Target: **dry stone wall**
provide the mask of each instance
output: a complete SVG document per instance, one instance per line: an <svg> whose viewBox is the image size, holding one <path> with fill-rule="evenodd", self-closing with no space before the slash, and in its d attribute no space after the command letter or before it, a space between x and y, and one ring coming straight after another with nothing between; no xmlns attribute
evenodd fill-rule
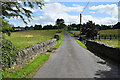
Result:
<svg viewBox="0 0 120 80"><path fill-rule="evenodd" d="M56 39L50 39L52 40L45 41L31 46L23 50L19 51L15 57L15 61L14 65L22 65L25 60L28 60L32 58L38 54L44 53L45 52L51 48L52 47L56 45L57 41Z"/></svg>
<svg viewBox="0 0 120 80"><path fill-rule="evenodd" d="M106 57L116 62L120 63L120 48L117 48L107 45L97 42L93 41L86 41L86 45L88 49L89 50L95 53Z"/></svg>

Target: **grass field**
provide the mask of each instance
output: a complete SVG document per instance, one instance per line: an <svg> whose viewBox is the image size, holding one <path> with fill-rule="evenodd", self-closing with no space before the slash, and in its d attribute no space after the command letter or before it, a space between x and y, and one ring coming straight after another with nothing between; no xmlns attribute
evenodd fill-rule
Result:
<svg viewBox="0 0 120 80"><path fill-rule="evenodd" d="M23 49L37 43L39 43L53 38L56 33L56 30L33 30L29 31L25 31L13 32L12 31L11 36L2 35L6 37L5 38L9 40L14 44L17 49Z"/></svg>
<svg viewBox="0 0 120 80"><path fill-rule="evenodd" d="M6 71L2 72L2 75L4 78L30 78L36 72L37 69L40 68L40 66L42 66L42 64L44 64L46 60L48 60L49 59L49 57L52 52L47 52L40 55L37 55L34 60L30 61L30 63L24 64L24 67L23 68L17 67L17 66L13 66L14 68L7 69ZM51 34L51 37L49 36L50 38L52 37L53 38L52 36L53 36L54 34L56 34L60 36L60 39L57 43L53 48L58 48L61 45L62 41L63 41L64 35L63 32L60 33L56 33L56 31L48 31L49 32L43 31L43 34L44 34L44 32L46 32L46 35L48 35L47 33L49 33L49 35ZM30 31L30 32L34 32L34 31ZM54 34L51 34L51 33L54 33ZM40 33L39 31L38 33ZM44 40L45 40L46 38ZM19 33L20 33L20 32ZM15 34L15 33L14 34ZM36 33L37 34L37 33ZM39 38L39 37L38 37Z"/></svg>
<svg viewBox="0 0 120 80"><path fill-rule="evenodd" d="M120 29L113 29L109 30L102 30L97 32L101 34L100 35L120 35L119 33L120 31ZM80 34L80 31L69 31L76 34Z"/></svg>
<svg viewBox="0 0 120 80"><path fill-rule="evenodd" d="M76 34L80 34L80 31L69 31Z"/></svg>
<svg viewBox="0 0 120 80"><path fill-rule="evenodd" d="M100 35L116 35L120 35L119 33L120 31L120 29L113 29L109 30L102 30L97 33L100 33Z"/></svg>
<svg viewBox="0 0 120 80"><path fill-rule="evenodd" d="M113 29L109 30L102 30L98 32L100 35L101 36L102 35L104 36L100 38L104 38L105 35L107 37L105 38L109 38L111 34L112 38L111 40L109 39L106 39L96 40L103 43L106 44L116 47L119 47L120 49L120 45L117 43L120 43L119 39L118 41L118 36L115 40L114 34L116 36L120 35L120 33L119 35L120 29ZM77 34L81 33L78 31L70 31Z"/></svg>
<svg viewBox="0 0 120 80"><path fill-rule="evenodd" d="M110 40L100 39L102 40L97 40L95 41L101 42L105 44L107 44L114 47L119 47L120 49L120 43L119 45L120 41L116 39Z"/></svg>
<svg viewBox="0 0 120 80"><path fill-rule="evenodd" d="M108 39L104 39L98 40L96 41L102 42L102 43L110 45L114 47L119 47L120 49L120 45L117 43L120 43L119 39L118 41L118 36L115 40L114 34L116 36L120 35L120 33L119 35L120 29L113 29L109 30L102 30L97 33L100 33L100 37L102 35L108 37L109 39L110 34L112 36L112 40Z"/></svg>

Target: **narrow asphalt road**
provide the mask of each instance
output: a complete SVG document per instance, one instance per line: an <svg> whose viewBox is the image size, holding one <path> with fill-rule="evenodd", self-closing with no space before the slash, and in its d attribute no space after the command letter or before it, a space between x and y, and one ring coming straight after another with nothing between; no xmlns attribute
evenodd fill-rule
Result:
<svg viewBox="0 0 120 80"><path fill-rule="evenodd" d="M105 77L109 78L111 77L113 78L118 77L118 70L117 66L111 64L96 56L94 54L80 46L75 40L74 38L69 35L65 32L64 33L64 38L62 43L60 47L52 54L51 55L48 61L33 75L33 78L107 78ZM105 62L107 63L104 63Z"/></svg>

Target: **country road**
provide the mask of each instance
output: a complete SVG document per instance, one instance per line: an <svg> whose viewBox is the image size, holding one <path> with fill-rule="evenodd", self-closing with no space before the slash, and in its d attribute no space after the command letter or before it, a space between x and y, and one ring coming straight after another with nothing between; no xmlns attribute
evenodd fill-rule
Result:
<svg viewBox="0 0 120 80"><path fill-rule="evenodd" d="M52 54L51 55L48 61L46 61L46 62L33 76L33 78L112 78L110 77L114 78L118 77L118 68L117 66L105 61L102 59L94 55L94 54L80 46L75 40L74 38L69 35L65 32L64 33L64 38L62 43L60 47Z"/></svg>

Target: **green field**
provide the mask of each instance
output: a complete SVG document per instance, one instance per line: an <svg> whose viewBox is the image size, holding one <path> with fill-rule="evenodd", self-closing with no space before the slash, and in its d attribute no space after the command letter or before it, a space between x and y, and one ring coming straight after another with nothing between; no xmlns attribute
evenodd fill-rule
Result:
<svg viewBox="0 0 120 80"><path fill-rule="evenodd" d="M120 31L120 29L112 29L110 30L102 30L97 32L101 35L119 35L120 35L119 33ZM76 34L80 34L80 31L69 31Z"/></svg>
<svg viewBox="0 0 120 80"><path fill-rule="evenodd" d="M34 59L31 59L29 63L25 63L23 68L18 67L20 66L14 66L13 64L12 68L6 69L6 70L2 72L2 77L5 78L28 78L32 77L32 76L41 65L42 67L42 63L43 65L47 59L48 61L50 54L53 52L47 52L42 54L41 54L34 57ZM10 40L10 38L11 40L13 35L15 35L14 37L19 39L21 37L26 35L35 35L33 36L36 38L30 39L34 42L36 42L40 40L41 40L41 42L48 39L53 38L53 37L55 34L59 35L60 39L54 47L51 48L58 48L61 44L63 40L64 36L63 32L59 33L56 33L57 30L44 30L42 31L24 31L16 32L12 33L12 37L11 35L10 37L6 36L5 37ZM19 46L22 46L21 42L23 42L22 39L19 43ZM17 35L20 35L20 37L17 37ZM32 36L28 36L30 37L26 36L28 37L28 39ZM33 44L29 44L28 42L28 45L32 45ZM41 35L43 39L39 39L41 38ZM13 42L14 44L16 43L14 42ZM27 42L27 40L25 41ZM37 41L35 41L36 39Z"/></svg>
<svg viewBox="0 0 120 80"><path fill-rule="evenodd" d="M119 33L120 31L120 29L113 29L109 30L102 30L97 33L100 33L100 35L116 35L120 35Z"/></svg>
<svg viewBox="0 0 120 80"><path fill-rule="evenodd" d="M76 34L80 34L80 31L69 31Z"/></svg>
<svg viewBox="0 0 120 80"><path fill-rule="evenodd" d="M39 43L53 38L56 33L57 30L28 30L30 31L25 31L13 32L12 31L11 36L6 36L8 35L3 34L4 37L9 40L14 44L17 49L23 49L37 43Z"/></svg>
<svg viewBox="0 0 120 80"><path fill-rule="evenodd" d="M120 46L117 44L120 43L119 39L118 41L118 36L119 34L120 36L119 31L120 33L120 29L113 29L109 30L102 30L97 32L101 35L99 36L104 36L100 38L103 38L101 40L96 40L105 44L107 44L115 47L119 47L120 49ZM76 34L79 34L81 32L77 31L69 31ZM109 37L110 39L110 34L112 39L110 41ZM105 35L106 37L106 39L104 39Z"/></svg>
<svg viewBox="0 0 120 80"><path fill-rule="evenodd" d="M115 47L119 47L120 49L120 45L117 43L120 43L120 41L116 39L110 40L100 39L102 40L97 40L95 41L101 42L105 44L111 45L111 46Z"/></svg>
<svg viewBox="0 0 120 80"><path fill-rule="evenodd" d="M119 44L118 44L120 41L118 40L118 36L119 34L120 36L119 31L120 33L120 29L113 29L109 30L102 30L98 32L100 35L100 36L104 35L102 36L106 36L106 38L107 38L109 39L104 39L98 40L96 41L102 42L102 43L110 45L114 47L119 47L120 48ZM111 34L112 38L110 41L109 37ZM116 40L115 37L115 36L117 36ZM104 37L103 37L103 38L104 38Z"/></svg>

